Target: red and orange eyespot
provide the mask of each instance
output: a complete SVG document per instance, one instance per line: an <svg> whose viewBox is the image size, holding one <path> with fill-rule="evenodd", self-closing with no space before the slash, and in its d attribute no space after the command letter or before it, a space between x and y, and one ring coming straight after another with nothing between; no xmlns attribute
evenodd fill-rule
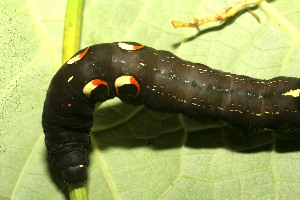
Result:
<svg viewBox="0 0 300 200"><path fill-rule="evenodd" d="M140 91L140 86L139 82L135 79L135 77L128 75L118 77L115 81L115 85L116 93L119 97L130 98L136 98L138 95Z"/></svg>
<svg viewBox="0 0 300 200"><path fill-rule="evenodd" d="M93 79L84 86L83 90L83 94L88 97L98 102L100 101L104 101L108 99L109 95L109 86L107 82L100 79Z"/></svg>

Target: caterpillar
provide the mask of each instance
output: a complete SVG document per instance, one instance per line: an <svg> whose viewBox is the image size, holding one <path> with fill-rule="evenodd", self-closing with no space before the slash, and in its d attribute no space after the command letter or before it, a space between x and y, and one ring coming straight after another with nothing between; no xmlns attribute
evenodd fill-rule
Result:
<svg viewBox="0 0 300 200"><path fill-rule="evenodd" d="M300 128L300 78L286 77L281 76L267 80L253 78L212 69L208 66L183 60L168 51L161 51L133 42L120 42L118 43L107 43L94 45L81 50L65 63L54 76L50 84L47 92L42 115L42 123L48 155L55 165L61 172L62 179L69 184L85 181L87 177L88 154L90 145L90 131L93 124L93 112L96 102L102 102L117 97L127 104L134 105L144 104L148 107L159 112L178 113L193 117L206 117L212 119L220 119L226 121L230 125L246 131L258 128L279 129L284 129Z"/></svg>

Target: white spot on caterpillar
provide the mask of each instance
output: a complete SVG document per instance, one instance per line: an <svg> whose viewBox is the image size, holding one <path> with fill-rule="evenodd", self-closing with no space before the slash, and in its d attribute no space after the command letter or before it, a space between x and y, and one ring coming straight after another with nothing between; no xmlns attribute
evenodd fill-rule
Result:
<svg viewBox="0 0 300 200"><path fill-rule="evenodd" d="M67 64L72 64L82 59L87 53L89 49L89 47L87 47L84 51L77 55L67 61Z"/></svg>
<svg viewBox="0 0 300 200"><path fill-rule="evenodd" d="M70 82L73 78L73 76L71 76L70 78L69 76L68 82Z"/></svg>
<svg viewBox="0 0 300 200"><path fill-rule="evenodd" d="M218 107L219 110L225 110L221 107Z"/></svg>
<svg viewBox="0 0 300 200"><path fill-rule="evenodd" d="M144 47L143 45L136 45L128 44L123 42L119 42L118 45L121 49L126 50L136 50L140 49Z"/></svg>
<svg viewBox="0 0 300 200"><path fill-rule="evenodd" d="M242 114L243 112L239 110L232 110L232 109L228 111L233 112L238 112Z"/></svg>
<svg viewBox="0 0 300 200"><path fill-rule="evenodd" d="M131 76L125 75L123 76L121 76L116 79L115 83L115 87L117 88L127 84L131 84L130 77L131 79Z"/></svg>
<svg viewBox="0 0 300 200"><path fill-rule="evenodd" d="M297 90L291 90L281 95L287 96L298 97L300 96L300 89L295 89Z"/></svg>

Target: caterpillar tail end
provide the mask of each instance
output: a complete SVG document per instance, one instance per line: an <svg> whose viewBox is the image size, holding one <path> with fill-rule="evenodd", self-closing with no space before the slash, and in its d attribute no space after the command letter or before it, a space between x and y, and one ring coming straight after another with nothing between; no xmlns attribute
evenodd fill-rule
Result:
<svg viewBox="0 0 300 200"><path fill-rule="evenodd" d="M87 166L85 165L78 165L73 167L69 167L67 168L62 170L62 177L63 181L67 182L69 184L75 184L79 183L84 182L87 180Z"/></svg>

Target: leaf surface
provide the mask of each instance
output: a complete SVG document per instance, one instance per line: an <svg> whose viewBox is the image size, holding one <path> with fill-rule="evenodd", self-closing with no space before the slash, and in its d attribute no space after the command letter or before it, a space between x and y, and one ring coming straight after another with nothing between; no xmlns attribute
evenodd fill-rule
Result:
<svg viewBox="0 0 300 200"><path fill-rule="evenodd" d="M92 151L90 155L88 190L90 199L288 199L297 199L300 194L300 164L299 141L278 140L273 132L267 132L247 137L236 137L233 131L222 122L211 123L204 120L193 120L180 115L171 115L154 112L142 106L134 107L121 103L117 98L104 103L95 110L92 137ZM278 76L287 76L300 77L300 4L298 0L283 1L277 0L263 3L252 10L260 16L261 24L248 12L242 12L225 23L212 23L200 27L200 33L195 29L175 29L170 25L173 19L185 21L216 14L229 5L229 1L217 0L171 1L147 0L132 1L110 0L108 1L86 1L84 15L81 46L83 47L98 43L118 41L135 41L159 49L170 51L184 59L205 64L213 68L259 78L270 78ZM0 91L1 120L0 133L0 168L1 176L0 199L65 199L65 188L54 183L49 174L41 122L42 107L48 85L52 77L61 65L63 27L66 1L15 0L17 1L0 1L0 36L1 40Z"/></svg>

